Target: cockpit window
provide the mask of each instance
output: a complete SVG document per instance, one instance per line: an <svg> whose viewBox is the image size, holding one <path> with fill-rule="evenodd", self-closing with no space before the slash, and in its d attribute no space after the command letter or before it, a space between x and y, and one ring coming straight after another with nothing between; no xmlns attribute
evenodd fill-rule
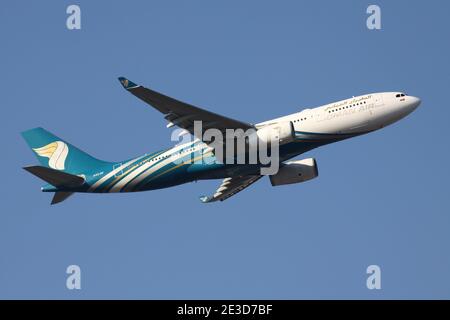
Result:
<svg viewBox="0 0 450 320"><path fill-rule="evenodd" d="M397 94L396 95L397 99L398 97L402 97L407 96L407 94L401 93Z"/></svg>

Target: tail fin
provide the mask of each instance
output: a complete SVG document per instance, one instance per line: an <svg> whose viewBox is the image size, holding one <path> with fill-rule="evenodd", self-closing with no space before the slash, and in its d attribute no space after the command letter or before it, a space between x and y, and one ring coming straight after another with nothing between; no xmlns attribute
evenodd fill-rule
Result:
<svg viewBox="0 0 450 320"><path fill-rule="evenodd" d="M44 166L53 169L72 174L77 174L94 169L97 167L108 164L108 162L102 161L95 158L86 153L42 128L36 128L22 132L21 134L29 146L34 152L40 163Z"/></svg>

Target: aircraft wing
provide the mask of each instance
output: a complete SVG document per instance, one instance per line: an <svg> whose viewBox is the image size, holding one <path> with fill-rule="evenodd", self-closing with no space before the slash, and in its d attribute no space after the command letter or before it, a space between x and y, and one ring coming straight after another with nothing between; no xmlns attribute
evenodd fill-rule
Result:
<svg viewBox="0 0 450 320"><path fill-rule="evenodd" d="M261 175L246 175L248 176L229 177L224 179L219 187L215 193L211 196L201 196L200 199L203 203L206 203L218 201L218 200L223 201L236 194L249 186L258 180L263 176Z"/></svg>
<svg viewBox="0 0 450 320"><path fill-rule="evenodd" d="M253 127L253 125L226 117L191 105L177 100L152 90L136 84L129 80L123 77L119 77L119 80L125 89L140 99L149 104L159 111L164 114L164 118L169 121L168 128L175 125L188 131L195 136L194 131L194 121L202 121L202 136L198 137L201 141L202 139L204 131L209 128L215 128L220 130L224 134L226 129L241 129L246 130Z"/></svg>

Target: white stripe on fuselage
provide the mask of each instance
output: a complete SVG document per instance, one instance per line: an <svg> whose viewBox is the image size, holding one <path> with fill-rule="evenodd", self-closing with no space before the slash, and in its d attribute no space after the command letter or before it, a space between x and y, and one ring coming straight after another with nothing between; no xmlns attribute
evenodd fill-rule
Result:
<svg viewBox="0 0 450 320"><path fill-rule="evenodd" d="M149 175L155 171L171 162L175 161L180 158L181 154L175 156L173 155L182 149L191 147L196 141L189 143L177 146L162 153L156 157L163 157L168 156L167 158L155 164L151 160L137 168L115 184L110 190L109 192L120 192L126 186L127 191L144 179ZM145 173L141 175L140 174L145 171ZM186 153L181 155L186 156Z"/></svg>
<svg viewBox="0 0 450 320"><path fill-rule="evenodd" d="M129 161L114 169L107 174L103 177L94 183L88 190L88 192L90 192L94 190L100 186L103 183L109 179L114 176L119 172L134 162L146 156L147 155L142 155L144 156L138 157Z"/></svg>

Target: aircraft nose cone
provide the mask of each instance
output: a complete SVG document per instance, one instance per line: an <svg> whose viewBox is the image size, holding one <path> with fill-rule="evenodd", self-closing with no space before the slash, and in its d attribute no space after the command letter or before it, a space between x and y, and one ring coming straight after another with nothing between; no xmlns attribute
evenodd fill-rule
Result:
<svg viewBox="0 0 450 320"><path fill-rule="evenodd" d="M411 97L410 101L411 99L410 105L411 111L415 110L421 103L421 99L420 98L411 96L410 99Z"/></svg>

